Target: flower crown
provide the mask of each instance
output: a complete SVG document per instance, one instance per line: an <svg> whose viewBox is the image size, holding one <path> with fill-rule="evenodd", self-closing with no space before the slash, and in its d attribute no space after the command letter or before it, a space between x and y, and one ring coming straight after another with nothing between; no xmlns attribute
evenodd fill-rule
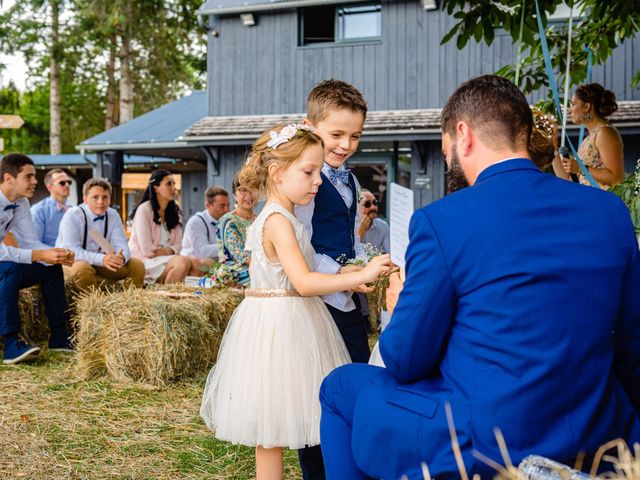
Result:
<svg viewBox="0 0 640 480"><path fill-rule="evenodd" d="M554 116L549 114L545 114L542 110L535 106L531 107L534 121L533 129L538 131L544 136L548 139L552 139L552 138L557 127L557 121Z"/></svg>
<svg viewBox="0 0 640 480"><path fill-rule="evenodd" d="M276 149L280 145L289 141L297 135L298 131L305 131L312 132L313 130L311 126L303 124L289 124L281 129L280 132L270 131L270 135L271 139L267 142L266 146L269 148Z"/></svg>

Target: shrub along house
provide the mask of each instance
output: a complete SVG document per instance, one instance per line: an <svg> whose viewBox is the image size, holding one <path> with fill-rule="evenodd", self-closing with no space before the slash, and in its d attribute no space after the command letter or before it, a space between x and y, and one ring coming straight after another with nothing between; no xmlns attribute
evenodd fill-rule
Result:
<svg viewBox="0 0 640 480"><path fill-rule="evenodd" d="M461 51L452 43L441 46L440 41L456 21L438 7L436 0L354 0L349 2L332 0L208 0L198 11L208 32L208 92L199 97L198 111L203 113L179 133L174 128L166 147L179 146L180 155L194 154L206 175L206 184L230 186L233 175L242 163L251 144L263 130L277 123L300 121L304 116L307 93L319 82L330 77L349 81L362 91L369 104L369 112L359 151L349 162L362 184L381 196L384 216L388 186L393 180L414 189L417 207L442 197L444 188L444 166L440 148L439 110L458 84L474 76L493 72L514 61L516 50L509 34L498 32L492 45L470 43ZM634 38L616 50L605 66L594 67L593 80L615 91L620 103L620 112L612 119L623 135L627 170L631 170L640 154L640 91L629 86L633 73L640 69L640 38ZM111 144L113 148L144 155L143 149ZM109 144L80 145L93 151L108 150ZM533 103L545 94L541 92L529 98ZM174 156L178 150L169 148L164 156Z"/></svg>

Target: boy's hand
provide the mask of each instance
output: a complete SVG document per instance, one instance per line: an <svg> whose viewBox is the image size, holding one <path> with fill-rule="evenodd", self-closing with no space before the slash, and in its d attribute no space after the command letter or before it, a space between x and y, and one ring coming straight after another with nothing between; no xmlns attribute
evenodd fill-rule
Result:
<svg viewBox="0 0 640 480"><path fill-rule="evenodd" d="M57 264L69 266L73 265L75 255L72 251L61 248L49 248L51 249L39 250L32 250L32 262L36 262L41 261L53 265Z"/></svg>
<svg viewBox="0 0 640 480"><path fill-rule="evenodd" d="M123 259L117 254L111 253L104 256L103 261L103 266L109 270L114 272L121 268L124 264Z"/></svg>

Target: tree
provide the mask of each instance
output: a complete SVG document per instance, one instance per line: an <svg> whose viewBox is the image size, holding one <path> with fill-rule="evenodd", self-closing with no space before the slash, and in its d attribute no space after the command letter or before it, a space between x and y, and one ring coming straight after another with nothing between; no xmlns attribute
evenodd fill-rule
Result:
<svg viewBox="0 0 640 480"><path fill-rule="evenodd" d="M554 63L559 86L564 84L568 38L567 23L551 25L547 19L563 2L579 11L574 20L572 55L570 69L570 85L578 85L586 80L587 53L585 46L592 52L594 64L603 64L616 47L637 34L640 29L640 2L625 0L539 0L542 22L545 27L550 51L555 52ZM537 25L535 4L534 0L480 0L476 1L456 0L442 0L442 8L459 20L442 40L443 45L455 37L458 49L463 48L471 38L478 42L484 40L489 46L493 41L496 29L502 28L510 34L514 42L522 41L519 46L521 53L519 85L526 94L548 84ZM516 65L505 65L498 73L515 80ZM634 88L640 81L640 70L631 81ZM523 23L522 33L520 27L522 19Z"/></svg>
<svg viewBox="0 0 640 480"><path fill-rule="evenodd" d="M56 152L53 141L56 124L60 126L58 137L61 152L73 152L75 145L92 135L132 118L134 112L142 114L184 94L187 90L201 88L206 77L206 46L204 33L198 30L195 12L202 2L198 0L26 0L15 4L0 16L0 24L12 24L12 29L0 29L0 47L11 53L22 52L29 66L29 91L22 94L20 109L30 104L33 98L41 98L44 87L52 89L46 97L48 105L44 109L48 126L42 131L38 129L22 129L32 134L51 136L51 154ZM40 140L28 141L15 138L14 145L21 145L20 150L31 153L43 153ZM58 107L61 115L54 115Z"/></svg>

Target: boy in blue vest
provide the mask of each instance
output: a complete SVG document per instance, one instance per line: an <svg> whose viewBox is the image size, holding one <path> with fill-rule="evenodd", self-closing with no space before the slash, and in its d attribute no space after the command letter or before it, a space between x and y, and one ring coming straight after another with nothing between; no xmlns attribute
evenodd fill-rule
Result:
<svg viewBox="0 0 640 480"><path fill-rule="evenodd" d="M326 273L345 273L358 267L345 265L346 260L354 258L363 252L362 245L357 234L360 218L358 196L361 187L354 175L345 168L344 163L357 151L367 112L367 105L361 93L354 86L339 80L328 80L320 83L309 94L305 123L313 127L316 134L323 139L325 151L325 162L321 174L323 180L315 199L308 205L296 208L296 214L308 231L316 253L314 259L316 271ZM344 340L353 362L367 363L370 355L365 321L361 313L358 296L352 291L326 295L323 299ZM320 447L311 447L298 451L304 480L325 479ZM371 290L364 285L357 290L364 293Z"/></svg>

